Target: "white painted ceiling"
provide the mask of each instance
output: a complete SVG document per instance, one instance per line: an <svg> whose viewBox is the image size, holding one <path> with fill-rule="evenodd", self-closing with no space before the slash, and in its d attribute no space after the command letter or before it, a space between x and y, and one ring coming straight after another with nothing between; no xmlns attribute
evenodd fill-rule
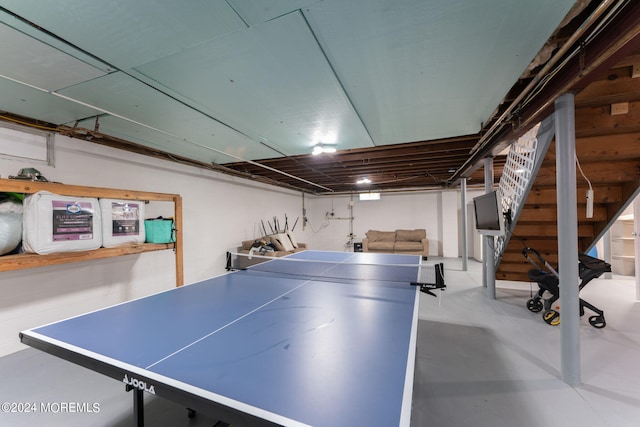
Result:
<svg viewBox="0 0 640 427"><path fill-rule="evenodd" d="M341 150L476 134L575 2L571 0L201 0L180 1L160 0L0 0L0 110L55 124L79 125L93 130L98 115L100 132L205 162L223 163L307 154L317 142L332 143Z"/></svg>

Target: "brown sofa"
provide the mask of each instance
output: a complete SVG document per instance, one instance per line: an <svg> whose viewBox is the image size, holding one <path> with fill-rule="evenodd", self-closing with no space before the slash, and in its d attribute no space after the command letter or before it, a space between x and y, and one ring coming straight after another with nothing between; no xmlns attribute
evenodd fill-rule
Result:
<svg viewBox="0 0 640 427"><path fill-rule="evenodd" d="M249 254L252 246L256 241L262 241L273 244L277 250L266 252L265 251L264 256L268 256L279 257L306 250L308 245L305 243L300 243L296 241L292 234L288 233L279 233L261 237L257 239L243 241L241 247L237 249L239 253ZM257 252L256 255L260 255Z"/></svg>
<svg viewBox="0 0 640 427"><path fill-rule="evenodd" d="M426 229L404 230L399 229L391 232L387 231L369 230L362 242L363 252L391 253L402 254L413 254L420 255L426 259L429 252L429 243L426 237Z"/></svg>

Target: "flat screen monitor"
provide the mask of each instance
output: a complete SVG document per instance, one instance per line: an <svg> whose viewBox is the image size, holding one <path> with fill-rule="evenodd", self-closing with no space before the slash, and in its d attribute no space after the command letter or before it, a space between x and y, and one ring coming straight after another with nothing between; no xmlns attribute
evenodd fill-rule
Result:
<svg viewBox="0 0 640 427"><path fill-rule="evenodd" d="M492 192L476 197L473 200L475 213L475 222L476 228L480 234L499 236L505 234L504 216L502 209L501 195L500 195L499 191L492 191Z"/></svg>

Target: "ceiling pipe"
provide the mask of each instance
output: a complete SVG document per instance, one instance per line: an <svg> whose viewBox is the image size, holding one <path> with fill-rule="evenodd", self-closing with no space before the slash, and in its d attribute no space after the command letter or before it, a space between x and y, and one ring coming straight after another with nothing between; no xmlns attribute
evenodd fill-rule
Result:
<svg viewBox="0 0 640 427"><path fill-rule="evenodd" d="M620 38L608 48L602 51L610 55L606 58L600 57L587 61L588 65L581 65L579 74L565 83L555 89L552 96L550 96L540 105L535 107L534 111L526 116L529 116L520 126L524 128L530 125L534 118L538 116L550 108L558 97L577 87L581 80L581 77L595 72L607 62L619 55L617 53L627 46L633 45L635 50L640 44L640 22L639 20L631 30L626 32L624 36ZM639 16L637 11L635 16ZM618 62L621 58L616 59Z"/></svg>
<svg viewBox="0 0 640 427"><path fill-rule="evenodd" d="M478 168L473 166L482 158L494 156L487 151L498 145L498 139L504 137L509 131L504 129L505 125L505 121L513 112L516 107L522 108L521 101L531 94L530 93L538 88L541 80L547 77L553 66L559 63L570 49L573 48L580 38L584 36L591 27L606 13L609 6L614 3L612 0L605 0L598 7L571 37L565 42L557 53L547 62L543 68L519 95L499 117L485 134L481 136L477 143L470 151L471 155L457 171L450 178L447 185L452 186L456 184L461 177ZM619 0L611 10L616 10L628 2L625 0ZM519 124L521 128L528 126L533 119L529 119L524 123ZM560 94L555 94L543 104L548 106L553 100L552 98ZM567 63L560 65L558 69L554 70L553 74L558 73ZM540 109L536 112L539 113Z"/></svg>
<svg viewBox="0 0 640 427"><path fill-rule="evenodd" d="M495 130L499 127L504 126L504 121L513 111L518 105L535 87L540 81L562 58L600 17L605 13L607 9L613 1L611 0L604 0L585 22L581 26L563 45L557 53L548 61L540 72L538 72L532 81L527 86L500 116L470 151L471 155L483 148L490 142ZM620 3L626 0L619 0Z"/></svg>
<svg viewBox="0 0 640 427"><path fill-rule="evenodd" d="M439 186L430 188L420 187L397 188L391 189L378 189L354 191L339 191L328 193L315 193L314 195L319 197L326 196L335 196L356 195L370 193L390 194L395 193L439 193L445 191L459 191L459 189L444 188ZM484 183L477 183L479 184L467 185L467 190L473 190L484 191Z"/></svg>

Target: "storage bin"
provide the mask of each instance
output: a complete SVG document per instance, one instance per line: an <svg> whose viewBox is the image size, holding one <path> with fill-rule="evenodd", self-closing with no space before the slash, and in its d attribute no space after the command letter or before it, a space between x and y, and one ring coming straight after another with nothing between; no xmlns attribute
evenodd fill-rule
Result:
<svg viewBox="0 0 640 427"><path fill-rule="evenodd" d="M40 191L25 198L23 206L23 245L25 252L43 254L59 252L68 252L98 249L102 246L101 214L98 199L90 198L62 196L43 191Z"/></svg>
<svg viewBox="0 0 640 427"><path fill-rule="evenodd" d="M113 247L129 243L144 243L146 238L145 232L144 209L145 206L144 201L140 201L109 199L100 199L100 204L102 220L103 247Z"/></svg>
<svg viewBox="0 0 640 427"><path fill-rule="evenodd" d="M148 243L166 243L175 242L173 218L157 218L155 219L146 219L144 222L146 241Z"/></svg>

